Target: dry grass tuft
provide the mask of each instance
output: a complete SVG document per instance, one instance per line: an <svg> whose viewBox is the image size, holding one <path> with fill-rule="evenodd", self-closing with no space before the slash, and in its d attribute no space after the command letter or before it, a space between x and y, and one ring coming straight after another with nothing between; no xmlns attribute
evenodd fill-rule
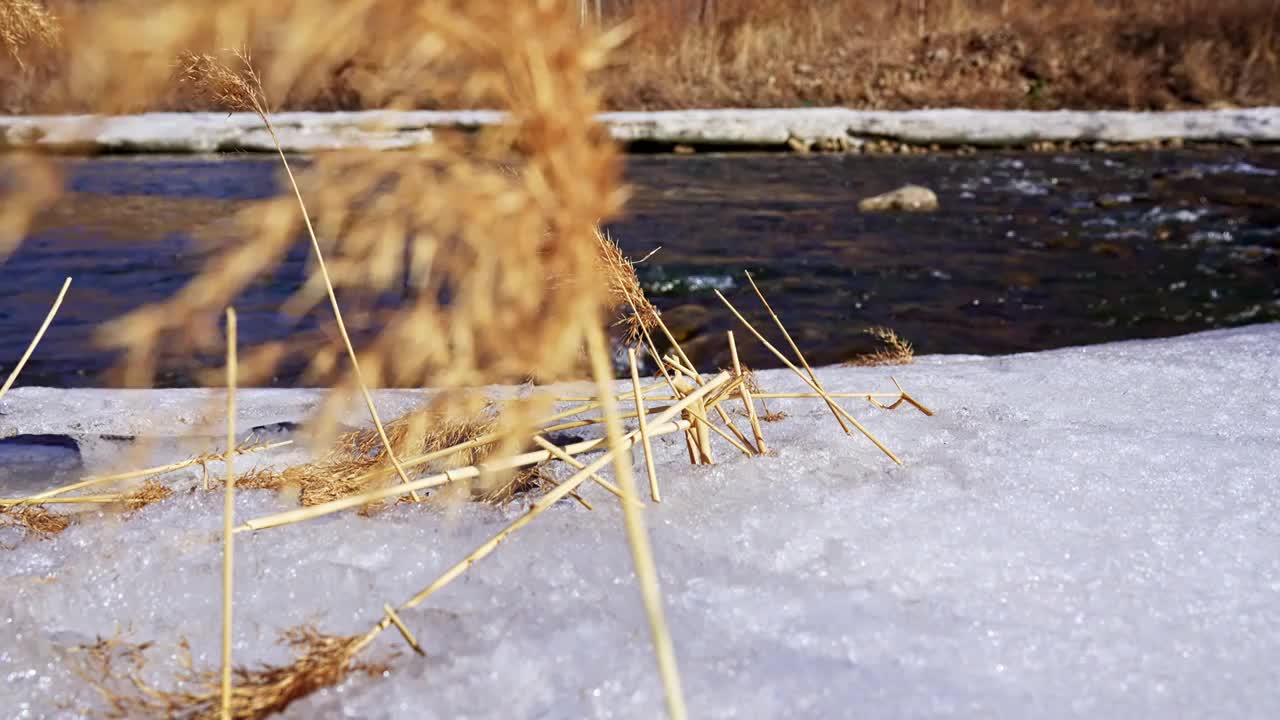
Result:
<svg viewBox="0 0 1280 720"><path fill-rule="evenodd" d="M601 272L608 284L609 301L617 318L614 326L621 326L624 331L624 342L628 345L635 345L641 341L646 331L651 331L656 327L659 311L648 299L639 281L633 262L627 259L616 242L607 234L597 230L596 235L599 248Z"/></svg>
<svg viewBox="0 0 1280 720"><path fill-rule="evenodd" d="M158 717L188 720L216 720L222 716L220 674L215 671L194 669L186 643L180 644L185 660L173 690L157 688L140 677L145 662L144 653L151 644L128 644L117 637L70 649L72 669L93 686L109 707L98 716L109 718ZM235 683L231 701L231 717L240 720L257 720L281 712L293 702L319 689L339 684L352 673L361 672L371 676L381 675L387 668L384 663L354 660L362 646L362 636L334 636L322 634L307 625L285 630L281 641L294 650L297 659L290 665L234 669Z"/></svg>
<svg viewBox="0 0 1280 720"><path fill-rule="evenodd" d="M741 364L743 383L747 390L754 396L760 395L763 391L760 385L757 373L745 364ZM777 422L787 418L787 412L770 410L765 398L759 398L764 412L758 415L758 419L767 422Z"/></svg>
<svg viewBox="0 0 1280 720"><path fill-rule="evenodd" d="M19 505L0 509L0 525L5 525L21 527L26 530L28 538L46 538L60 533L69 527L72 519L68 514L52 512L43 507L35 505Z"/></svg>
<svg viewBox="0 0 1280 720"><path fill-rule="evenodd" d="M170 487L161 484L153 479L147 479L141 486L123 497L122 502L128 510L138 510L150 504L164 500L172 496L174 492Z"/></svg>
<svg viewBox="0 0 1280 720"><path fill-rule="evenodd" d="M904 365L911 364L914 360L914 350L910 342L900 336L894 330L884 327L870 327L865 332L883 342L885 346L877 351L853 357L845 362L845 366L866 367Z"/></svg>

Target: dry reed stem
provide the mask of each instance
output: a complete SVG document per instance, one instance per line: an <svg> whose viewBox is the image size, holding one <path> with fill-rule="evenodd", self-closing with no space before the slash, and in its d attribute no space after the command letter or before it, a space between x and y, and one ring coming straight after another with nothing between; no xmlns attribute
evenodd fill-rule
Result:
<svg viewBox="0 0 1280 720"><path fill-rule="evenodd" d="M6 395L49 327L61 305L72 281L72 277L67 277L53 304L37 332L21 357L8 376L4 384L0 388L0 400Z"/></svg>
<svg viewBox="0 0 1280 720"><path fill-rule="evenodd" d="M768 449L753 402L751 392L744 382L739 388L739 394L743 402L755 440L757 450L761 454L766 454ZM734 334L731 330L726 333L730 350L732 366L735 377L743 377L742 367L739 358Z"/></svg>
<svg viewBox="0 0 1280 720"><path fill-rule="evenodd" d="M281 145L275 129L265 109L265 92L253 73L256 86L255 109L265 125L274 145L293 191L310 240L316 263L324 284L338 330L346 350L355 380L361 392L371 417L381 439L387 458L391 462L403 485L410 482L408 475L396 456L378 413L370 391L361 371L358 359L345 324L319 241L316 235L311 218L297 182ZM256 105L256 99L260 94L264 100L262 106ZM415 491L410 494L414 501L422 501ZM246 58L242 57L252 73L252 67Z"/></svg>
<svg viewBox="0 0 1280 720"><path fill-rule="evenodd" d="M223 544L221 682L221 714L223 720L231 720L232 696L232 660L234 535L234 498L235 478L234 469L236 421L237 349L237 320L234 308L226 308L226 431L225 478L223 516Z"/></svg>
<svg viewBox="0 0 1280 720"><path fill-rule="evenodd" d="M104 476L87 478L81 481L23 498L18 502L26 504L40 504L54 497L92 486L124 481L141 477L155 476L220 459L221 454L204 454L190 459L169 464ZM293 444L291 440L236 448L235 455L266 451Z"/></svg>
<svg viewBox="0 0 1280 720"><path fill-rule="evenodd" d="M855 427L877 447L896 463L902 465L901 460L858 421L832 400L828 394L808 377L755 329L727 299L716 289L715 293L745 327L768 349L782 362L815 391L824 398L831 408L853 423Z"/></svg>
<svg viewBox="0 0 1280 720"><path fill-rule="evenodd" d="M693 422L693 436L697 455L700 464L715 464L714 457L712 456L708 430L711 426L706 417L706 406L704 401L699 400L685 409L683 414ZM685 377L681 376L676 379L677 389L687 395L698 386Z"/></svg>
<svg viewBox="0 0 1280 720"><path fill-rule="evenodd" d="M639 323L638 327L644 340L646 346L674 397L679 398L683 395L676 385L674 379L669 372L662 357L658 352L650 331L650 326L659 326L675 347L679 350L678 344L660 317L656 308L650 303L636 279L636 285L622 284L622 291L632 309L633 316L639 316L643 313L650 322ZM691 427L685 438L690 464L699 464L699 452L697 448L696 430Z"/></svg>
<svg viewBox="0 0 1280 720"><path fill-rule="evenodd" d="M637 576L648 619L657 662L667 701L668 716L673 720L684 720L687 715L674 648L666 621L656 567L643 516L633 503L637 497L630 454L624 452L621 421L618 415L617 404L611 393L612 375L607 355L605 334L597 328L588 334L588 351L594 376L603 401L602 411L606 419L605 426L610 452L613 457L615 476L624 493L623 518ZM694 407L703 401L698 399L689 407ZM643 409L637 408L642 416Z"/></svg>
<svg viewBox="0 0 1280 720"><path fill-rule="evenodd" d="M649 432L642 391L634 348L628 348L628 360L632 383L639 432L641 437L646 472L650 487L651 498L656 504L662 501L653 458L653 452Z"/></svg>
<svg viewBox="0 0 1280 720"><path fill-rule="evenodd" d="M750 272L744 272L751 286L802 365L811 380L810 384L820 393L826 392L818 378L780 319L756 284ZM846 434L850 434L850 430L836 407L834 402L828 398L827 402L842 429Z"/></svg>
<svg viewBox="0 0 1280 720"><path fill-rule="evenodd" d="M27 505L31 507L37 507L50 504L109 504L121 502L128 496L120 493L80 496L66 498L58 497L45 500L36 505L28 503L26 499L0 499L0 508L4 508L21 505Z"/></svg>

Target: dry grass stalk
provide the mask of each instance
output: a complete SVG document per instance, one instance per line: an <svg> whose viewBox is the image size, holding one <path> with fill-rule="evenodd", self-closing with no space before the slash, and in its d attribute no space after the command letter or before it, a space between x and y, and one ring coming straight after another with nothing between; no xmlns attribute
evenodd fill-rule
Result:
<svg viewBox="0 0 1280 720"><path fill-rule="evenodd" d="M666 695L668 716L672 720L684 720L687 715L674 649L669 629L666 623L658 577L643 516L633 502L637 496L629 453L624 453L622 431L616 400L612 396L612 378L604 334L598 330L588 333L588 351L593 372L601 398L607 437L616 477L624 495L623 516L637 578L646 610L659 671ZM705 441L704 454L710 459L709 441ZM696 407L704 400L696 398L690 407ZM642 407L636 409L643 416Z"/></svg>
<svg viewBox="0 0 1280 720"><path fill-rule="evenodd" d="M787 417L786 412L770 410L767 403L768 393L764 393L759 383L758 374L748 366L742 363L742 372L741 376L744 386L754 398L760 399L765 412L758 418L762 421L771 423L781 421Z"/></svg>
<svg viewBox="0 0 1280 720"><path fill-rule="evenodd" d="M768 450L754 405L748 383L744 382L739 391L755 440L757 451L761 454L766 454ZM732 367L735 377L743 378L743 367L740 361L733 331L727 331L727 337L732 363Z"/></svg>
<svg viewBox="0 0 1280 720"><path fill-rule="evenodd" d="M891 377L891 381L895 384L899 392L898 399L887 405L879 402L869 395L865 397L869 403L886 410L893 410L905 403L910 404L923 414L927 416L933 416L934 412L929 408L905 392L901 386L895 378Z"/></svg>
<svg viewBox="0 0 1280 720"><path fill-rule="evenodd" d="M225 480L223 514L222 642L221 669L221 720L232 720L232 632L233 628L234 506L235 475L234 470L236 423L237 347L237 318L234 308L227 308L226 313L226 333L227 337L226 358L227 387L226 394L226 429Z"/></svg>
<svg viewBox="0 0 1280 720"><path fill-rule="evenodd" d="M60 307L73 279L68 277L65 281L55 300L41 325L23 354L8 376L0 390L0 400L6 395L52 322Z"/></svg>
<svg viewBox="0 0 1280 720"><path fill-rule="evenodd" d="M386 488L366 491L357 495L342 498L308 508L283 512L250 520L238 527L237 532L255 531L304 521L325 515L385 499L397 493L399 488ZM685 398L660 413L649 429L650 435L655 437L667 433L687 430L690 426L688 422L666 425L668 420L697 399L726 384L729 379L727 373L722 373L695 392L693 396ZM468 466L417 480L413 483L418 490L441 486L455 481L478 477L481 470L474 466ZM500 458L487 463L493 469L513 469L547 461L551 456L547 451L537 451L506 458ZM604 442L599 439L571 444L562 448L567 454L574 455L598 449Z"/></svg>
<svg viewBox="0 0 1280 720"><path fill-rule="evenodd" d="M425 656L425 652L415 637L390 604L384 604L383 608L387 618L388 618L401 634L404 639L414 652L421 656Z"/></svg>
<svg viewBox="0 0 1280 720"><path fill-rule="evenodd" d="M105 716L110 718L161 717L188 720L217 720L223 716L220 672L194 669L186 643L179 646L184 653L183 670L176 676L174 689L158 688L143 679L144 652L151 644L130 644L113 637L70 649L72 670L90 683L107 704ZM307 625L286 630L281 641L293 649L297 659L289 665L234 668L234 685L228 717L238 720L260 720L281 712L293 702L319 689L339 684L352 673L362 672L374 678L387 670L382 663L355 660L362 638L324 635Z"/></svg>
<svg viewBox="0 0 1280 720"><path fill-rule="evenodd" d="M753 453L748 448L752 443L737 427L729 415L724 409L713 403L708 403L707 406L715 410L718 416L728 429L736 436L737 440L728 437L725 433L715 426L708 423L708 427L724 437L732 444L749 456ZM663 359L675 369L695 382L700 383L702 379L700 374L696 370L685 366L669 356ZM700 411L696 408L692 411L695 415Z"/></svg>
<svg viewBox="0 0 1280 720"><path fill-rule="evenodd" d="M856 356L843 363L848 366L867 367L901 365L911 364L914 360L914 350L910 342L898 335L894 330L884 327L869 327L865 332L882 341L886 346L872 353Z"/></svg>
<svg viewBox="0 0 1280 720"><path fill-rule="evenodd" d="M775 347L764 338L717 289L715 293L745 327L769 350L782 362L824 399L832 410L847 419L866 437L879 449L892 459L895 463L902 465L901 460L858 421L850 415L840 406L834 402L827 393L789 360Z"/></svg>
<svg viewBox="0 0 1280 720"><path fill-rule="evenodd" d="M809 384L815 388L818 393L825 393L821 383L783 323L760 290L749 272L744 272L752 288L802 365L810 380ZM840 427L846 434L850 434L850 430L833 401L828 398L827 402Z"/></svg>
<svg viewBox="0 0 1280 720"><path fill-rule="evenodd" d="M646 413L644 409L644 399L640 382L635 352L634 348L628 348L628 355L629 369L631 375L637 419L638 429L641 437L646 471L650 487L651 499L656 503L661 503L661 495L654 464L652 447L648 429Z"/></svg>

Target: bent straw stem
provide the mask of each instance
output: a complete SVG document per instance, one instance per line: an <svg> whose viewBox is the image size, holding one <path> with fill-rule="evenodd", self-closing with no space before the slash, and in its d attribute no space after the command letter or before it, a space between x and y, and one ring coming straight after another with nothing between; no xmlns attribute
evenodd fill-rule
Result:
<svg viewBox="0 0 1280 720"><path fill-rule="evenodd" d="M656 503L661 503L661 496L652 454L652 448L644 405L637 364L636 354L634 348L628 348L628 358L639 430L642 442L642 448L647 476L650 486L651 499Z"/></svg>
<svg viewBox="0 0 1280 720"><path fill-rule="evenodd" d="M739 385L739 394L744 404L755 440L758 452L764 454L768 452L767 446L752 399L752 395L745 382ZM730 329L727 334L733 370L736 377L742 377L742 371L734 334Z"/></svg>
<svg viewBox="0 0 1280 720"><path fill-rule="evenodd" d="M62 286L43 322L23 354L10 373L0 390L0 400L4 397L10 389L49 327L60 307L72 281L72 277L67 277Z"/></svg>

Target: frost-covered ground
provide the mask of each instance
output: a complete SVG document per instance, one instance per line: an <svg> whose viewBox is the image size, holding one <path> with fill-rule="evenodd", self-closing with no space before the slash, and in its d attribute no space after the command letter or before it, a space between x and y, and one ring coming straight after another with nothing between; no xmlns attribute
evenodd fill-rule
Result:
<svg viewBox="0 0 1280 720"><path fill-rule="evenodd" d="M698 718L989 717L1280 717L1280 421L1280 324L1180 338L995 358L925 357L909 368L821 369L831 390L885 389L891 372L938 414L930 419L906 408L890 414L850 405L907 463L896 468L860 437L845 438L821 404L777 401L792 417L765 427L776 456L747 461L718 445L721 465L691 469L674 439L659 442L665 502L647 511L691 713ZM589 488L597 512L563 502L426 604L403 615L430 655L399 654L386 678L355 678L290 707L288 718L650 718L661 716L661 692L618 512L605 494ZM27 541L0 555L0 707L5 717L72 717L57 703L94 701L60 661L60 648L126 627L131 639L156 641L149 672L162 678L178 637L190 638L198 663L213 668L218 656L220 495L183 493L125 522L89 519L50 541ZM379 617L381 604L405 599L521 512L474 507L452 516L403 504L370 520L351 513L247 537L237 546L236 657L243 662L285 659L271 641L277 631L310 620L329 633L360 633ZM280 509L284 501L252 490L238 498L241 519ZM34 408L53 400L37 391L20 391L11 407ZM768 390L802 389L786 372L761 377ZM403 644L386 632L370 651L380 658ZM10 408L4 422L23 424Z"/></svg>

